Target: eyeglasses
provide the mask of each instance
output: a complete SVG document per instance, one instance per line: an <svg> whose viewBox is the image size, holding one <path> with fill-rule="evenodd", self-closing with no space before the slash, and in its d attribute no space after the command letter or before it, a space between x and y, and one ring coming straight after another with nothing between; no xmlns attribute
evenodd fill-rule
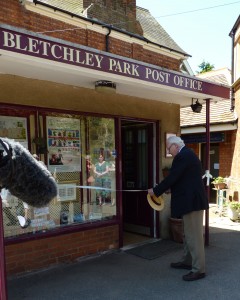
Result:
<svg viewBox="0 0 240 300"><path fill-rule="evenodd" d="M173 145L174 145L176 144L171 144L167 149L170 154L170 150Z"/></svg>

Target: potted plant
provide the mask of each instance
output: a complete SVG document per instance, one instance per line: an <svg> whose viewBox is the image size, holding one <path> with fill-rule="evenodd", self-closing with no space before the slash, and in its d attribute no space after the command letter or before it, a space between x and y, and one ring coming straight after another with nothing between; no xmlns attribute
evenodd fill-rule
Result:
<svg viewBox="0 0 240 300"><path fill-rule="evenodd" d="M236 221L238 218L239 220L240 206L240 202L238 201L230 201L228 204L227 210L228 214L228 216L231 220Z"/></svg>
<svg viewBox="0 0 240 300"><path fill-rule="evenodd" d="M223 189L227 187L225 178L224 178L220 176L213 178L212 184L214 184L214 187L217 189Z"/></svg>

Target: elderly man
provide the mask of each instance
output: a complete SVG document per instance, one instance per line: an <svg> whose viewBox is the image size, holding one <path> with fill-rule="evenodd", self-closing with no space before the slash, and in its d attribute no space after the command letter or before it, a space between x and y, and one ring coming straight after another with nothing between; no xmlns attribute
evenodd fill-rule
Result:
<svg viewBox="0 0 240 300"><path fill-rule="evenodd" d="M183 276L183 280L188 281L194 281L205 277L205 259L203 233L203 218L204 210L209 208L202 177L202 173L201 162L193 151L185 146L180 137L173 136L168 138L167 143L168 152L174 157L169 175L161 182L153 188L148 190L148 194L159 196L171 188L171 216L174 218L183 218L184 244L184 252L181 260L175 263L171 263L172 268L192 270L189 273Z"/></svg>

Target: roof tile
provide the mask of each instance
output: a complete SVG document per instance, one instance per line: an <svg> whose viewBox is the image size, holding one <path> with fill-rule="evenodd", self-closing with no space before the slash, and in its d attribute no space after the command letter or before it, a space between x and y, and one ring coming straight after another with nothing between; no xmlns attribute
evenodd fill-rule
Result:
<svg viewBox="0 0 240 300"><path fill-rule="evenodd" d="M83 9L83 1L77 0L41 0L40 2L50 5L63 10L73 13L73 14L82 15Z"/></svg>
<svg viewBox="0 0 240 300"><path fill-rule="evenodd" d="M140 23L142 27L143 31L143 36L151 41L161 45L180 52L184 53L189 56L182 48L178 46L178 45L164 29L151 14L148 10L140 7L137 7L137 19Z"/></svg>

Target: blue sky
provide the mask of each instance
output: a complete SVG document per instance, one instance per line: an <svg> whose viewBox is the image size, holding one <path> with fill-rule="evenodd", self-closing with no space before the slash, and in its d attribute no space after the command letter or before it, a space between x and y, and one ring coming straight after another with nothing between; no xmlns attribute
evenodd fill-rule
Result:
<svg viewBox="0 0 240 300"><path fill-rule="evenodd" d="M232 41L229 34L235 23L240 13L240 1L228 0L183 0L170 0L166 1L162 0L136 0L136 5L148 9L161 25L182 49L192 56L188 61L194 73L200 70L198 66L204 60L214 65L215 70L226 67L231 68L231 49Z"/></svg>

